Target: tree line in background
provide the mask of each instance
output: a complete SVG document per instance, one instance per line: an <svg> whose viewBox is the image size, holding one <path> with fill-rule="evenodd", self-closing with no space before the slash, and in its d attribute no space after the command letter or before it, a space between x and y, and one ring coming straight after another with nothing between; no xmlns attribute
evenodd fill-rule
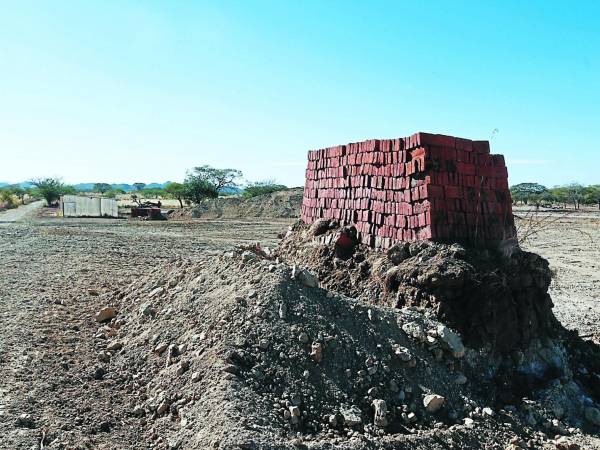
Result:
<svg viewBox="0 0 600 450"><path fill-rule="evenodd" d="M182 183L171 182L163 188L147 187L145 183L133 183L134 195L139 198L169 198L178 200L181 207L185 204L189 205L198 204L206 199L227 195L241 195L248 198L288 189L286 186L278 184L271 180L261 182L247 183L244 189L238 189L239 181L242 177L242 172L235 169L220 169L206 165L195 167L189 171ZM583 205L597 205L600 210L600 185L584 185L575 183L549 188L537 183L521 183L510 187L513 202L538 207L560 205L566 209L571 204L576 211ZM25 203L27 199L43 199L50 205L59 200L61 195L70 194L77 194L77 190L72 186L62 183L60 179L52 178L33 179L28 187L14 185L0 188L0 208L11 208ZM123 190L113 188L109 183L95 183L91 192L99 193L106 197L113 198L127 193Z"/></svg>
<svg viewBox="0 0 600 450"><path fill-rule="evenodd" d="M515 204L533 205L537 208L544 206L560 205L566 209L571 204L575 210L580 209L581 205L597 205L600 210L600 185L590 185L586 186L579 183L573 183L549 188L537 183L521 183L510 187L512 199Z"/></svg>
<svg viewBox="0 0 600 450"><path fill-rule="evenodd" d="M277 184L272 180L250 183L243 189L238 189L239 181L243 176L241 171L234 169L220 169L205 165L196 167L189 171L182 183L172 182L162 188L146 187L145 183L138 182L132 185L134 189L133 195L137 198L169 198L178 200L181 207L185 204L189 205L198 204L205 199L214 198L219 196L239 194L248 198L288 189L287 186ZM0 208L11 208L25 203L27 199L44 199L49 206L59 200L62 195L79 193L74 187L63 183L59 178L44 178L30 181L31 186L26 188L19 185L6 186L0 189ZM125 190L116 188L107 183L95 183L91 191L83 191L98 193L110 198L126 194Z"/></svg>

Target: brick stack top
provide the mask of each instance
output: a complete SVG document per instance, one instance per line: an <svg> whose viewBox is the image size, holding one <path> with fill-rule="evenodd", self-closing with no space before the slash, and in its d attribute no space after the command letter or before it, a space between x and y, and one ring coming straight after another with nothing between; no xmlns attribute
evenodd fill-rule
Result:
<svg viewBox="0 0 600 450"><path fill-rule="evenodd" d="M309 151L301 218L307 224L319 218L335 219L342 223L355 225L363 243L376 248L387 248L397 241L432 240L465 242L471 244L482 244L495 242L515 236L507 170L503 155L490 155L489 141L475 141L449 136L424 133L418 133L405 138L366 141Z"/></svg>

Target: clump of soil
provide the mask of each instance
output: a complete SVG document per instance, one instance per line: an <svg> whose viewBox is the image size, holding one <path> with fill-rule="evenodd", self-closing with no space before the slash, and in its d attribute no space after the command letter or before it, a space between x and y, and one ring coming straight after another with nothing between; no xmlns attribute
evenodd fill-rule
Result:
<svg viewBox="0 0 600 450"><path fill-rule="evenodd" d="M303 193L303 189L295 188L249 198L239 197L224 197L213 199L206 199L200 204L191 209L175 210L168 218L175 219L204 218L208 219L221 218L243 218L250 217L273 218L296 218L300 216L300 210Z"/></svg>
<svg viewBox="0 0 600 450"><path fill-rule="evenodd" d="M335 243L340 231L336 223L322 220L309 227L299 223L292 227L276 252L283 259L307 267L317 275L323 286L362 300L368 303L381 304L395 307L416 306L435 312L436 318L457 329L468 343L476 347L487 347L501 353L529 345L533 340L555 337L560 326L552 312L552 302L548 293L551 276L547 261L536 254L514 249L508 254L497 251L424 241L396 244L386 254L358 244L350 258L343 259L336 256Z"/></svg>
<svg viewBox="0 0 600 450"><path fill-rule="evenodd" d="M106 339L106 350L100 354L107 371L118 374L133 399L130 414L139 417L145 440L157 448L450 448L482 448L509 444L539 447L549 443L548 436L578 434L577 427L584 425L585 408L594 406L589 396L573 379L572 363L561 341L536 340L519 354L518 361L497 357L489 349L464 346L461 336L441 322L435 309L385 303L371 305L317 285L317 279L307 268L287 264L253 247L193 262L177 259L147 275L126 289L116 292L113 301L119 314L99 330L99 337ZM518 393L509 382L517 372L526 382Z"/></svg>

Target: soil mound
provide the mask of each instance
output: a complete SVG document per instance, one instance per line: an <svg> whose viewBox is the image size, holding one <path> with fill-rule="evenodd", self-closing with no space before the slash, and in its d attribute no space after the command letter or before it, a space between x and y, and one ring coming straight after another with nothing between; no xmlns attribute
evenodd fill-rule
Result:
<svg viewBox="0 0 600 450"><path fill-rule="evenodd" d="M463 343L461 336L438 320L435 309L406 306L398 310L397 303L371 305L318 286L317 277L307 269L289 265L256 248L209 256L203 261L174 260L114 296L119 314L99 330L107 345L100 358L122 379L132 399L130 414L139 417L144 439L154 448L319 448L487 448L508 445L541 447L554 434L576 434L584 422L584 414L597 414L592 399L573 378L573 363L560 340L537 340L521 353L518 362L497 356L485 348L471 348ZM508 381L520 375L519 391ZM359 286L378 288L373 278Z"/></svg>
<svg viewBox="0 0 600 450"><path fill-rule="evenodd" d="M297 188L249 198L237 197L225 197L214 199L208 199L204 201L199 205L189 210L175 211L170 218L180 219L199 218L241 218L250 217L273 218L296 218L300 216L300 210L303 193L302 189Z"/></svg>
<svg viewBox="0 0 600 450"><path fill-rule="evenodd" d="M338 257L335 245L341 230L336 223L323 219L310 227L299 223L291 228L277 250L278 256L289 262L296 262L314 272L325 287L371 303L396 307L415 306L433 311L438 319L457 329L469 344L478 348L486 346L500 353L529 345L532 340L556 337L559 324L552 312L552 302L548 293L551 276L547 261L536 254L525 252L515 248L508 252L480 249L425 241L397 244L384 253L359 245L345 258Z"/></svg>

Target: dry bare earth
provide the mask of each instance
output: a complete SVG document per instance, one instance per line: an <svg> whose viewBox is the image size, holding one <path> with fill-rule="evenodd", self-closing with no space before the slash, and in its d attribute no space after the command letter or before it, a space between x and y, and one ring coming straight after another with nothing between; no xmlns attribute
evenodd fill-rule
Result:
<svg viewBox="0 0 600 450"><path fill-rule="evenodd" d="M99 362L94 338L98 325L93 318L95 312L106 303L104 296L135 281L138 277L175 256L182 256L193 259L230 246L234 242L262 241L263 245L275 244L277 234L288 222L247 222L149 223L120 220L71 220L54 218L31 222L0 225L0 391L0 449L25 449L40 448L40 443L69 442L72 448L145 448L140 439L139 423L121 414L129 408L129 399L123 391L123 380L107 375L104 380L94 380ZM49 448L67 448L56 443Z"/></svg>
<svg viewBox="0 0 600 450"><path fill-rule="evenodd" d="M148 375L136 374L136 366L128 366L128 357L137 362L140 354L125 352L114 361L123 370L112 370L110 365L98 360L98 354L107 346L107 339L95 337L99 326L92 317L98 309L114 299L115 291L127 292L131 285L158 266L168 265L173 257L181 256L205 267L208 272L216 270L211 264L223 250L235 244L260 241L266 246L277 242L276 235L290 221L208 221L152 223L105 220L42 219L34 222L0 225L0 313L2 329L0 342L0 448L13 449L52 448L160 448L179 443L174 435L182 424L162 416L158 422L145 421L133 413L140 398L132 380ZM455 443L451 445L452 437L432 434L432 441L442 448L461 448L467 442L475 446L477 437L466 429L465 436L458 435ZM507 441L511 427L497 431L501 424L495 420L482 424L481 436L490 442ZM179 444L188 449L187 442L196 442L200 445L219 441L208 433L197 436L188 430L181 435L189 440ZM152 356L151 365L164 368L160 375L161 382L172 380L181 358L171 367L159 365L162 360ZM220 414L218 402L212 412L203 410L193 411L219 418L236 430L246 425ZM212 277L211 285L217 294L227 295L228 305L235 299L236 284L220 290L218 278ZM136 349L149 345L153 335L148 335L148 342L126 325L122 332L131 332ZM129 306L120 304L135 318L139 318L138 297ZM236 281L243 284L245 298L256 274L249 272L247 280ZM215 394L218 401L226 402L236 393L227 390ZM271 424L265 424L256 430L244 431L246 436L264 431ZM194 368L185 373L186 387L194 390L189 384ZM172 320L176 325L180 313L190 314L184 309L175 313ZM280 437L277 442L290 445L289 436ZM226 440L226 428L219 428L220 438ZM593 448L594 442L590 436L586 442L587 448ZM358 439L356 445L370 446ZM153 281L144 279L142 288ZM253 411L244 411L245 416L252 416ZM386 442L397 447L400 442Z"/></svg>
<svg viewBox="0 0 600 450"><path fill-rule="evenodd" d="M534 235L523 245L527 250L537 253L548 259L555 275L550 287L549 291L555 305L554 312L566 328L579 330L581 336L589 336L600 344L600 211L591 209L586 211L565 214L551 211L541 211L535 219L541 222L543 229L540 233ZM521 220L516 223L525 230L527 220ZM517 210L516 214L526 216L526 211Z"/></svg>

